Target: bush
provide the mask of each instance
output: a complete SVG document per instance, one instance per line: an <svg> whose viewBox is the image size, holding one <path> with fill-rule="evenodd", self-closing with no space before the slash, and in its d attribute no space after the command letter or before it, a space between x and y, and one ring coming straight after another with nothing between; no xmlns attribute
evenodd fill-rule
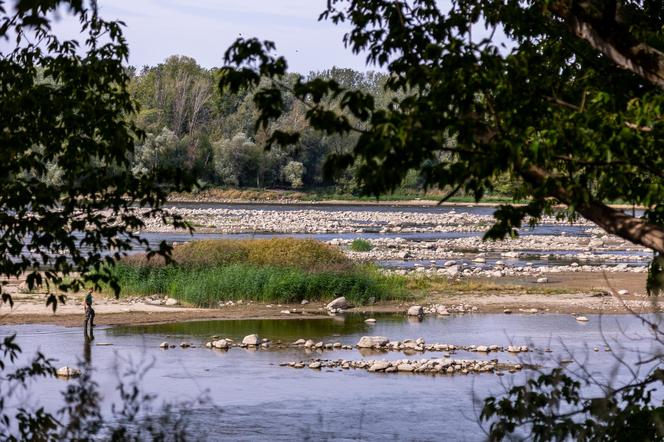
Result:
<svg viewBox="0 0 664 442"><path fill-rule="evenodd" d="M351 244L349 249L355 252L367 252L371 250L372 250L373 246L372 245L369 241L361 239L355 239Z"/></svg>
<svg viewBox="0 0 664 442"><path fill-rule="evenodd" d="M157 293L165 294L196 306L205 307L215 307L220 301L241 299L265 302L298 302L304 299L313 300L326 300L343 295L356 304L402 296L405 291L405 279L397 276L390 277L380 274L374 266L356 265L339 250L321 242L308 239L276 238L263 240L216 240L196 241L175 247L173 251L174 263L167 265L163 260L148 260L145 255L136 255L125 258L113 269L124 293L147 295Z"/></svg>
<svg viewBox="0 0 664 442"><path fill-rule="evenodd" d="M402 296L405 291L404 278L383 276L372 266L362 266L346 272L330 271L311 272L300 269L238 263L224 266L194 269L176 266L137 266L120 263L114 269L124 293L149 295L156 293L161 293L199 307L216 307L220 301L244 299L262 302L275 302L290 303L299 302L304 299L313 300L326 300L344 295L352 303L363 304Z"/></svg>
<svg viewBox="0 0 664 442"><path fill-rule="evenodd" d="M312 271L321 270L334 270L341 271L353 268L353 262L337 249L321 242L309 239L280 238L257 240L211 240L195 241L174 247L172 257L176 265L183 267L194 268L229 265L239 263L252 264L260 266L286 267ZM165 265L165 260L157 258L149 259L143 254L124 257L123 262L130 265L152 267Z"/></svg>

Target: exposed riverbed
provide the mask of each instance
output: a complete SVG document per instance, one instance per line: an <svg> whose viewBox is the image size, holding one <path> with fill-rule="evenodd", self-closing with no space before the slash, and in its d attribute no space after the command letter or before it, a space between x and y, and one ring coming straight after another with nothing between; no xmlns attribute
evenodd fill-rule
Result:
<svg viewBox="0 0 664 442"><path fill-rule="evenodd" d="M482 241L483 234L493 222L493 208L468 206L425 206L299 205L179 203L169 209L187 220L197 229L194 236L177 232L155 220L147 219L144 234L152 245L164 240L178 244L188 240L217 238L236 239L287 236L319 239L340 248L355 260L376 263L388 270L404 274L416 272L453 278L476 277L498 278L520 276L537 277L556 272L629 272L644 273L652 256L651 251L608 234L583 219L570 223L546 216L539 225L520 229L518 239L502 241ZM355 238L370 241L373 250L367 252L350 252L350 244Z"/></svg>

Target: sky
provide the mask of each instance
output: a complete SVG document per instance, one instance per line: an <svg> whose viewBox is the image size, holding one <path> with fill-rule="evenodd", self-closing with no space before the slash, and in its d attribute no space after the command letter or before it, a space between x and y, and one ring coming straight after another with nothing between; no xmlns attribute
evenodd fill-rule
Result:
<svg viewBox="0 0 664 442"><path fill-rule="evenodd" d="M363 56L355 56L343 46L342 38L346 28L334 25L329 22L318 22L317 17L326 7L326 0L99 0L101 15L107 19L120 19L126 23L125 35L130 45L130 64L138 67L158 64L171 55L184 55L192 57L201 65L208 68L223 65L223 52L238 37L254 37L275 41L279 55L285 55L289 63L289 70L303 73L335 66L366 70ZM75 30L75 25L63 18L59 26L66 30Z"/></svg>

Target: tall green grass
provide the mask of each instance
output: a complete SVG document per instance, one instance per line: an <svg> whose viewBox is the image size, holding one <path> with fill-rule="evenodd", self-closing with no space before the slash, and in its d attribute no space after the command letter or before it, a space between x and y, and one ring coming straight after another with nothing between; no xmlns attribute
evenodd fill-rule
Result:
<svg viewBox="0 0 664 442"><path fill-rule="evenodd" d="M307 272L299 269L237 264L212 268L191 269L173 266L157 267L142 267L119 264L115 269L123 293L149 295L158 293L167 295L196 306L205 307L215 307L220 301L241 299L268 302L292 303L304 300L327 300L344 295L351 303L362 304L404 296L405 286L403 279L380 275L374 268L366 267L349 272Z"/></svg>
<svg viewBox="0 0 664 442"><path fill-rule="evenodd" d="M350 245L350 250L351 250L355 252L367 252L371 250L372 250L373 246L372 245L369 241L362 239L354 239Z"/></svg>
<svg viewBox="0 0 664 442"><path fill-rule="evenodd" d="M130 257L117 264L113 269L124 294L142 295L165 294L190 304L202 307L214 307L221 301L244 299L262 302L292 303L304 300L328 300L342 295L355 304L365 304L377 301L405 297L405 277L384 276L372 265L356 265L337 249L317 241L291 239L284 239L231 241L227 240L198 241L176 247L173 254L174 263L168 264L158 260L147 260L145 256Z"/></svg>

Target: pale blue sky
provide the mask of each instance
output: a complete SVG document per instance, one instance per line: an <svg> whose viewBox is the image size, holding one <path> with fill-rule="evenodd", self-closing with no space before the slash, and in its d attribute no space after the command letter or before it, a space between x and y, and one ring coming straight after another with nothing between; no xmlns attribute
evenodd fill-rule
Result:
<svg viewBox="0 0 664 442"><path fill-rule="evenodd" d="M291 70L304 73L336 66L366 70L363 57L355 56L343 47L342 38L345 28L335 26L329 22L317 22L318 15L325 8L326 0L98 0L104 18L119 18L127 24L125 33L130 45L130 64L137 66L157 64L170 55L186 55L194 58L205 67L221 66L225 49L239 36L273 40L277 45L277 51L286 56ZM64 20L60 25L70 27Z"/></svg>

